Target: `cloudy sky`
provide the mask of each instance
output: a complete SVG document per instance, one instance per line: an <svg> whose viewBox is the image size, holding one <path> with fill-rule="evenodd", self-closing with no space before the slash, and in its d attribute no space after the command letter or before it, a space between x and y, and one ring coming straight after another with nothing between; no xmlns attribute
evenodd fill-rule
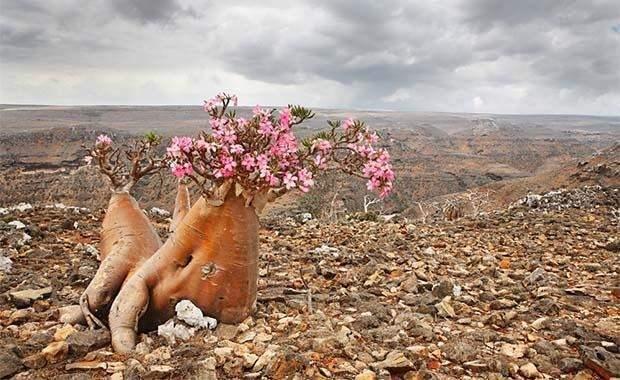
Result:
<svg viewBox="0 0 620 380"><path fill-rule="evenodd" d="M463 112L520 113L620 114L620 0L401 0L254 0L224 1L156 0L0 0L0 103L57 104L199 104L205 98L223 90L238 93L242 105L298 103L316 107Z"/></svg>

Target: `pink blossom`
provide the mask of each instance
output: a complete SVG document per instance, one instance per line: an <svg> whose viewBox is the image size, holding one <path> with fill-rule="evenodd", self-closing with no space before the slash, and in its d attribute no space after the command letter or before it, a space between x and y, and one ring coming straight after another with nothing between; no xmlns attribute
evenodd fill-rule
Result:
<svg viewBox="0 0 620 380"><path fill-rule="evenodd" d="M245 150L243 146L239 144L235 144L230 147L230 152L233 154L240 154L244 152Z"/></svg>
<svg viewBox="0 0 620 380"><path fill-rule="evenodd" d="M347 118L349 119L344 120L341 125L345 133L347 133L350 128L354 125L354 120L351 118Z"/></svg>
<svg viewBox="0 0 620 380"><path fill-rule="evenodd" d="M323 153L327 153L331 150L332 146L330 142L324 139L316 139L313 144L313 146L312 146L314 150L317 150Z"/></svg>
<svg viewBox="0 0 620 380"><path fill-rule="evenodd" d="M203 108L205 112L210 112L214 110L216 106L215 105L216 100L214 99L210 99L208 100L204 100L204 104Z"/></svg>
<svg viewBox="0 0 620 380"><path fill-rule="evenodd" d="M298 177L289 172L286 172L283 179L283 184L284 184L287 190L294 188L298 185L297 184Z"/></svg>
<svg viewBox="0 0 620 380"><path fill-rule="evenodd" d="M219 130L221 126L222 120L217 118L213 118L209 120L209 124L212 130L214 131Z"/></svg>
<svg viewBox="0 0 620 380"><path fill-rule="evenodd" d="M376 151L364 165L362 172L364 177L368 178L367 187L370 190L379 190L381 198L387 196L391 191L393 186L392 182L395 177L390 161L390 157L388 151L381 149L383 150Z"/></svg>
<svg viewBox="0 0 620 380"><path fill-rule="evenodd" d="M253 109L253 116L255 116L266 117L267 115L267 110L266 110L262 108L258 105L256 105Z"/></svg>
<svg viewBox="0 0 620 380"><path fill-rule="evenodd" d="M362 157L367 158L373 155L375 151L375 150L371 145L367 144L356 144L350 143L349 145L348 143L348 148L354 151Z"/></svg>
<svg viewBox="0 0 620 380"><path fill-rule="evenodd" d="M299 187L302 192L308 192L310 188L314 186L313 174L308 169L304 168L300 170L299 170L297 174L299 182Z"/></svg>
<svg viewBox="0 0 620 380"><path fill-rule="evenodd" d="M259 154L256 158L256 164L260 170L261 169L267 168L268 162L268 158L266 154Z"/></svg>
<svg viewBox="0 0 620 380"><path fill-rule="evenodd" d="M249 123L247 119L243 118L238 118L236 121L237 125L242 129L243 129L247 128Z"/></svg>
<svg viewBox="0 0 620 380"><path fill-rule="evenodd" d="M172 144L167 149L168 154L173 157L178 158L182 156L182 153L188 153L192 150L193 146L193 142L192 138L183 136L181 137L176 136L172 138Z"/></svg>
<svg viewBox="0 0 620 380"><path fill-rule="evenodd" d="M95 145L99 147L107 147L111 145L112 143L112 139L108 136L104 134L102 134L97 137Z"/></svg>
<svg viewBox="0 0 620 380"><path fill-rule="evenodd" d="M271 121L267 118L262 118L259 124L259 132L263 135L272 135L274 131L274 128Z"/></svg>
<svg viewBox="0 0 620 380"><path fill-rule="evenodd" d="M205 152L214 153L217 149L217 144L205 141L202 137L200 138L195 140L194 142L194 146L198 151Z"/></svg>
<svg viewBox="0 0 620 380"><path fill-rule="evenodd" d="M275 187L280 185L280 180L274 175L271 174L267 176L267 181L270 187Z"/></svg>
<svg viewBox="0 0 620 380"><path fill-rule="evenodd" d="M315 183L315 171L325 169L330 162L337 168L360 174L367 179L367 187L371 190L378 192L381 197L387 196L393 188L394 174L387 151L374 147L379 136L363 127L359 121L349 118L340 122L342 129L313 141L309 147L300 148L291 128L296 121L289 107L284 107L275 114L272 110L255 106L249 118L233 118L222 109L226 106L239 104L236 96L221 93L204 103L204 109L208 112L211 135L193 140L185 137L175 137L168 148L168 153L173 162L171 167L175 176L182 177L193 173L193 164L215 187L228 178L241 183L250 190L258 191L267 187L281 187L287 190L297 188L306 193Z"/></svg>
<svg viewBox="0 0 620 380"><path fill-rule="evenodd" d="M228 154L222 154L219 158L219 162L221 167L214 172L214 175L219 178L221 177L226 178L232 177L235 173L235 169L237 165L236 161Z"/></svg>
<svg viewBox="0 0 620 380"><path fill-rule="evenodd" d="M315 165L319 168L321 169L325 169L327 166L327 157L320 153L316 155L315 154L314 161Z"/></svg>
<svg viewBox="0 0 620 380"><path fill-rule="evenodd" d="M175 177L180 178L182 178L193 173L193 168L191 164L192 163L186 163L180 164L176 163L172 163L171 166L172 173Z"/></svg>
<svg viewBox="0 0 620 380"><path fill-rule="evenodd" d="M229 125L224 125L218 131L214 131L214 135L219 142L225 145L234 144L237 140L237 136L235 131L233 127Z"/></svg>
<svg viewBox="0 0 620 380"><path fill-rule="evenodd" d="M378 142L379 138L376 132L371 132L373 133L368 132L365 137L367 142L370 144L374 144Z"/></svg>
<svg viewBox="0 0 620 380"><path fill-rule="evenodd" d="M254 171L252 170L257 166L256 159L252 154L246 153L243 157L241 164L247 171Z"/></svg>
<svg viewBox="0 0 620 380"><path fill-rule="evenodd" d="M292 117L290 109L287 107L279 111L279 120L280 126L282 130L286 131L290 130L291 123L292 121Z"/></svg>

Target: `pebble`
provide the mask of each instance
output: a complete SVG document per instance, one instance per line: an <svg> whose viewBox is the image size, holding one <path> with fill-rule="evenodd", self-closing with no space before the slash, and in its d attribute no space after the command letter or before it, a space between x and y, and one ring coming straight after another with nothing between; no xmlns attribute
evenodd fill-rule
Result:
<svg viewBox="0 0 620 380"><path fill-rule="evenodd" d="M539 377L540 373L539 373L537 368L536 367L533 363L529 363L522 365L519 369L519 373L526 378L531 379Z"/></svg>

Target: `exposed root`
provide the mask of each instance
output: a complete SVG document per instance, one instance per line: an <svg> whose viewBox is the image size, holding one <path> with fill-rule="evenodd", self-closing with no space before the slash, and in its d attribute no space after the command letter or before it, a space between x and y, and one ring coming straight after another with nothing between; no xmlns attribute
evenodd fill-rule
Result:
<svg viewBox="0 0 620 380"><path fill-rule="evenodd" d="M98 327L105 329L107 328L104 323L91 312L89 306L88 300L88 296L85 291L81 296L79 300L79 305L82 312L84 318L90 329L94 329Z"/></svg>

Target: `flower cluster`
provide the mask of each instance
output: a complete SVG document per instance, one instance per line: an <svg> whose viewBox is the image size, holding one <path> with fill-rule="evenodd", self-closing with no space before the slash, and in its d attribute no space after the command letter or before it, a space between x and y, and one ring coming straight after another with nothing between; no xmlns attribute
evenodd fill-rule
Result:
<svg viewBox="0 0 620 380"><path fill-rule="evenodd" d="M100 134L96 139L95 146L99 148L106 148L111 146L112 144L112 139L108 136L104 134Z"/></svg>
<svg viewBox="0 0 620 380"><path fill-rule="evenodd" d="M237 116L235 111L227 111L229 106L238 104L235 96L222 93L204 103L204 109L209 115L210 133L203 133L197 138L175 137L167 150L172 172L178 178L188 177L198 183L207 195L226 180L232 180L250 193L268 189L289 190L297 189L306 193L314 184L314 175L321 170L338 169L367 179L369 189L378 191L381 196L386 196L391 190L394 177L387 151L373 147L379 137L367 129L363 123L350 119L341 122L330 122L331 129L330 133L322 133L300 145L292 130L294 126L314 116L310 111L302 107L286 107L280 110L270 110L256 106L248 119Z"/></svg>

